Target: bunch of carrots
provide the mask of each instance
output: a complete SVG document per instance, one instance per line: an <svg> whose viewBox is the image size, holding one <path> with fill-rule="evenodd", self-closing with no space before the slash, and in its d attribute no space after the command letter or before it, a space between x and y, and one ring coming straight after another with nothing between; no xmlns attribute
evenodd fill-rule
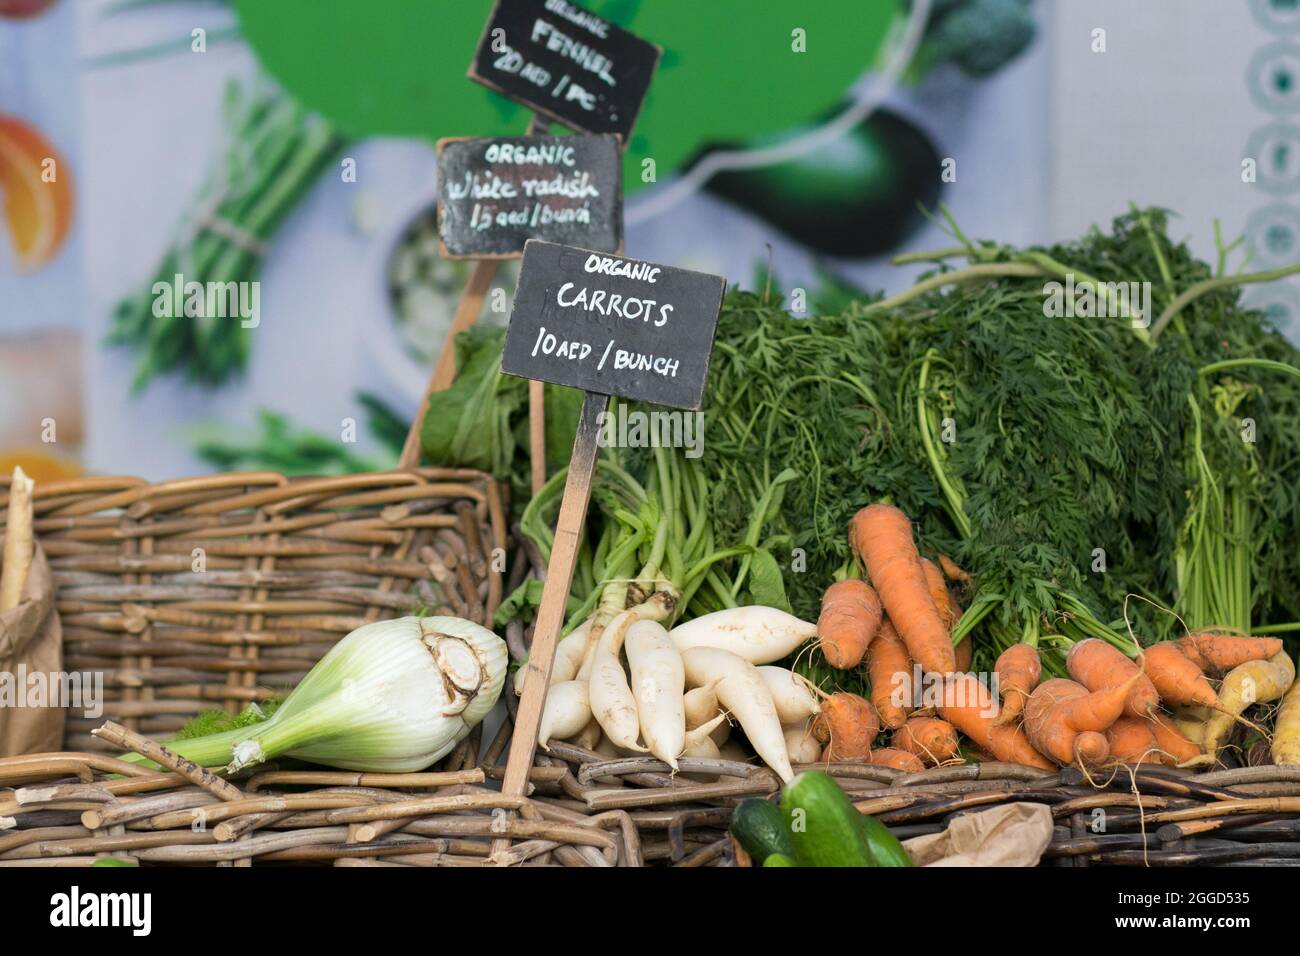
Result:
<svg viewBox="0 0 1300 956"><path fill-rule="evenodd" d="M830 666L843 670L866 667L871 699L841 691L824 700L812 729L824 746L822 760L861 760L911 771L962 759L958 734L965 736L969 755L1049 769L1061 764L1095 768L1147 762L1190 767L1215 763L1236 723L1260 729L1243 715L1253 705L1282 700L1271 738L1274 763L1300 765L1300 684L1295 683L1295 668L1279 639L1205 631L1135 649L1132 658L1107 641L1089 637L1073 644L1065 661L1069 677L1044 680L1042 662L1035 643L1014 644L999 656L989 682L970 672L970 638L952 635L963 610L949 585L966 586L970 579L942 554L935 563L919 555L909 517L892 505L874 504L860 510L850 522L849 543L856 560L847 575L824 593L818 624L819 647ZM877 747L881 727L889 732L888 746Z"/></svg>

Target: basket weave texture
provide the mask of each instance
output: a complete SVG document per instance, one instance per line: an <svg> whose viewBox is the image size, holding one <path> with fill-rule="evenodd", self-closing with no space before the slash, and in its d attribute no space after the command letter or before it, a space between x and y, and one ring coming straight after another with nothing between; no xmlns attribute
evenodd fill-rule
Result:
<svg viewBox="0 0 1300 956"><path fill-rule="evenodd" d="M294 686L336 641L361 624L423 610L488 623L501 599L507 524L503 487L482 472L464 469L416 468L386 472L299 480L272 473L225 474L153 483L134 478L100 477L39 485L35 497L35 530L53 569L64 633L65 671L103 674L104 708L100 720L70 712L65 747L74 750L106 750L88 731L108 718L146 735L166 737L203 709L223 708L233 713L252 702L275 698Z"/></svg>

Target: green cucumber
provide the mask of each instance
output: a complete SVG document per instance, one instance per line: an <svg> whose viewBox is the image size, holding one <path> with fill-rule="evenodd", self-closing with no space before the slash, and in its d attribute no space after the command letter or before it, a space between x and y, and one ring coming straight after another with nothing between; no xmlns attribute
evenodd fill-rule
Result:
<svg viewBox="0 0 1300 956"><path fill-rule="evenodd" d="M791 859L796 855L785 816L774 804L762 799L751 798L743 801L733 811L730 827L732 833L757 864L764 864L769 857L777 853Z"/></svg>
<svg viewBox="0 0 1300 956"><path fill-rule="evenodd" d="M796 776L782 793L781 805L795 849L795 858L800 865L820 867L867 867L875 865L857 811L843 791L828 774L820 771L807 771Z"/></svg>
<svg viewBox="0 0 1300 956"><path fill-rule="evenodd" d="M761 865L764 867L797 867L798 865L792 858L784 854L778 853L773 853L766 858Z"/></svg>
<svg viewBox="0 0 1300 956"><path fill-rule="evenodd" d="M913 863L901 843L886 827L873 817L863 814L859 814L864 837L875 864L882 867L911 867Z"/></svg>

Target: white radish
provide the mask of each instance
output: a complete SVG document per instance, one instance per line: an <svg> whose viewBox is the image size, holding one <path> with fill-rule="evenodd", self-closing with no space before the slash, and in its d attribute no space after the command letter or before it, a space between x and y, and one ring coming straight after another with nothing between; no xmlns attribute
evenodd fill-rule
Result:
<svg viewBox="0 0 1300 956"><path fill-rule="evenodd" d="M651 753L677 771L677 757L684 751L686 731L684 701L684 670L680 655L663 626L656 621L642 620L632 624L627 633L625 647L630 669L632 694L635 701L642 737Z"/></svg>
<svg viewBox="0 0 1300 956"><path fill-rule="evenodd" d="M801 764L814 763L818 761L822 751L822 747L813 734L808 726L801 724L793 726L787 726L784 733L789 759L794 764Z"/></svg>
<svg viewBox="0 0 1300 956"><path fill-rule="evenodd" d="M739 722L756 753L787 783L793 778L783 732L770 691L755 666L732 652L722 649L706 647L693 647L682 653L688 685L701 686L717 680L717 699Z"/></svg>
<svg viewBox="0 0 1300 956"><path fill-rule="evenodd" d="M707 723L715 717L719 710L716 693L716 682L687 690L684 699L684 713L687 729L693 729Z"/></svg>
<svg viewBox="0 0 1300 956"><path fill-rule="evenodd" d="M768 664L783 659L816 634L816 625L802 620L778 609L762 606L747 606L726 609L701 616L671 629L670 635L680 651L695 648L717 648L727 650L754 664Z"/></svg>
<svg viewBox="0 0 1300 956"><path fill-rule="evenodd" d="M567 739L579 733L591 718L587 682L572 680L550 686L540 721L538 742L545 749L550 739Z"/></svg>
<svg viewBox="0 0 1300 956"><path fill-rule="evenodd" d="M589 619L580 626L560 640L556 647L550 681L551 686L575 679L587 647L592 621ZM517 696L522 695L528 669L526 661L515 673L514 689Z"/></svg>
<svg viewBox="0 0 1300 956"><path fill-rule="evenodd" d="M594 750L597 746L602 737L600 725L594 718L590 718L587 723L572 740L573 744L588 750Z"/></svg>
<svg viewBox="0 0 1300 956"><path fill-rule="evenodd" d="M585 679L589 676L594 663L595 651L605 642L616 649L621 648L628 628L635 620L650 620L661 621L666 619L671 615L672 597L664 592L657 592L644 602L617 613L607 624L598 626L594 616L591 632L595 640L590 640L578 672L578 678Z"/></svg>
<svg viewBox="0 0 1300 956"><path fill-rule="evenodd" d="M639 724L637 706L618 656L628 629L637 617L634 608L619 614L601 635L591 659L588 695L592 714L611 741L617 746L644 753L647 749L638 744Z"/></svg>
<svg viewBox="0 0 1300 956"><path fill-rule="evenodd" d="M753 758L737 740L729 740L719 747L719 757L722 759L735 761L745 763L751 762Z"/></svg>
<svg viewBox="0 0 1300 956"><path fill-rule="evenodd" d="M687 691L684 700L687 731L692 730L706 723L715 728L710 735L716 745L721 746L730 736L731 726L729 721L717 722L713 720L721 711L716 694L716 682Z"/></svg>
<svg viewBox="0 0 1300 956"><path fill-rule="evenodd" d="M725 719L716 725L715 729L709 734L715 744L719 747L723 746L730 738L732 725L729 719ZM725 711L722 716L726 717Z"/></svg>
<svg viewBox="0 0 1300 956"><path fill-rule="evenodd" d="M712 735L716 727L726 721L725 713L720 713L710 721L686 733L683 756L701 757L706 756L716 758L719 751L717 743L713 739Z"/></svg>
<svg viewBox="0 0 1300 956"><path fill-rule="evenodd" d="M639 735L639 720L635 701L620 663L613 655L602 649L598 649L594 658L589 689L589 700L594 717L615 745L640 752L647 750L636 742Z"/></svg>
<svg viewBox="0 0 1300 956"><path fill-rule="evenodd" d="M719 747L711 735L719 725L727 726L725 714L720 713L712 720L687 732L685 745L682 753L683 757L710 759L720 759ZM682 774L682 777L700 782L715 782L718 778L717 774L698 773Z"/></svg>
<svg viewBox="0 0 1300 956"><path fill-rule="evenodd" d="M807 679L787 669L770 665L758 667L759 672L772 695L774 704L782 724L787 725L799 724L820 713L821 709L818 699Z"/></svg>

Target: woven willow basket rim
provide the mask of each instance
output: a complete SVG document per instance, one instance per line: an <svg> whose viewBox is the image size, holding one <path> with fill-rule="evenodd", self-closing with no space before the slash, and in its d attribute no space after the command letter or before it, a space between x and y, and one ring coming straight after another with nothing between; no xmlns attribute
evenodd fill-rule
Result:
<svg viewBox="0 0 1300 956"><path fill-rule="evenodd" d="M152 736L166 736L199 710L223 707L229 711L285 693L333 643L358 625L420 608L489 623L502 598L504 562L496 558L508 548L506 488L485 472L462 468L418 467L347 475L292 477L269 471L222 473L151 482L134 476L97 476L38 483L33 496L35 534L50 561L64 634L65 672L104 673L105 717ZM71 717L64 745L73 750L97 749L88 732L93 720ZM7 494L0 494L0 529L7 513Z"/></svg>

